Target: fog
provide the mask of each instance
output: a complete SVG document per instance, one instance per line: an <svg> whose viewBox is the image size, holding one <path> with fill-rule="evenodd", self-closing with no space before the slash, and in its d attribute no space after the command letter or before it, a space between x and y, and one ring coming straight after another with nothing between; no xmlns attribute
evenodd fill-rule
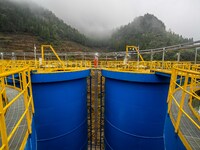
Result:
<svg viewBox="0 0 200 150"><path fill-rule="evenodd" d="M167 28L183 36L189 38L194 38L194 40L200 40L200 0L31 0L38 4L50 10L63 20L68 24L76 28L81 32L87 35L92 36L101 37L107 35L109 35L112 30L117 28L130 22L136 17L149 13L154 14L156 17L164 22Z"/></svg>

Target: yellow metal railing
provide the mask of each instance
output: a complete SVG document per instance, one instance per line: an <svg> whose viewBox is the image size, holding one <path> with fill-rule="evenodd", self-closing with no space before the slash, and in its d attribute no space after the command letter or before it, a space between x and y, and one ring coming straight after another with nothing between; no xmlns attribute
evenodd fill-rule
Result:
<svg viewBox="0 0 200 150"><path fill-rule="evenodd" d="M89 68L93 68L93 62L90 60L71 60L63 61L59 60L55 61L47 61L43 60L42 62L33 60L0 60L0 102L0 125L1 141L0 150L6 149L7 150L9 149L9 142L14 135L17 129L24 118L26 118L27 126L27 133L23 140L21 144L21 150L25 145L25 143L31 131L32 113L34 113L34 109L32 95L31 83L30 74L30 70L34 70L47 72L62 71L72 71L76 70ZM198 120L199 119L199 115L192 106L193 97L200 101L200 97L195 92L200 89L200 65L193 65L189 62L165 61L130 61L124 65L123 61L99 61L98 69L109 69L117 71L129 71L134 72L149 73L160 70L163 71L168 70L171 74L171 79L169 92L168 99L168 112L175 128L175 132L179 134L180 137L187 149L191 149L191 148L183 134L180 128L181 124L182 116L185 115L192 125L199 130L200 128ZM25 108L24 112L11 132L8 134L6 129L7 127L5 119L6 117L6 113L8 110L18 99L18 98L23 95ZM19 93L16 97L9 101L6 90L7 87L11 87L19 91ZM184 108L187 100L189 101L188 106L193 113L192 117ZM177 109L177 117L172 116L172 108L174 105ZM175 95L177 91L182 92L181 97L176 97ZM29 66L28 68L24 68L24 66Z"/></svg>
<svg viewBox="0 0 200 150"><path fill-rule="evenodd" d="M92 60L70 60L62 61L54 60L44 61L26 60L0 60L0 65L2 66L2 70L6 71L13 70L20 68L22 68L26 65L30 66L31 69L45 72L64 71L72 71L76 70L93 68L94 67L93 62ZM192 64L191 62L187 62L167 61L163 61L165 62L159 61L139 61L141 62L135 61L130 61L127 63L125 65L123 61L99 61L98 65L98 69L109 69L117 71L125 71L144 72L148 72L158 70L158 69L171 71L171 70L174 65L181 64L182 68L185 69L190 69ZM200 69L200 65L195 65L197 66L193 66L193 70L197 70Z"/></svg>
<svg viewBox="0 0 200 150"><path fill-rule="evenodd" d="M137 72L146 73L154 71L165 71L171 73L172 68L173 66L178 64L182 66L185 69L190 69L190 68L192 64L191 62L186 62L168 61L163 61L165 62L159 61L139 61L141 62L135 61L130 61L126 64L123 63L123 61L100 61L99 64L99 68L115 70L116 71L130 71Z"/></svg>
<svg viewBox="0 0 200 150"><path fill-rule="evenodd" d="M18 138L15 134L21 125L23 120L25 120L27 125L26 133L22 140L20 144L20 149L24 149L25 145L27 141L28 135L32 133L31 125L32 123L32 115L34 112L34 107L33 102L32 91L30 73L30 69L27 67L23 68L21 68L14 71L10 71L2 73L1 71L0 76L0 134L0 150L9 150L10 143L14 138ZM23 104L24 110L23 112L17 121L17 122L12 125L12 130L8 132L7 128L11 125L9 123L8 125L6 120L8 120L6 113L10 111L12 111L12 106L19 102L20 97L23 97ZM8 96L8 91L7 91L10 87L11 88L19 92L13 97L9 95Z"/></svg>
<svg viewBox="0 0 200 150"><path fill-rule="evenodd" d="M173 69L172 70L170 86L168 97L168 112L175 129L175 131L179 136L186 147L188 149L192 149L190 143L184 135L184 130L180 130L182 125L184 126L184 122L183 118L187 120L192 127L193 128L200 130L199 114L193 112L192 110L192 114L188 108L194 110L192 106L191 105L192 98L197 98L195 99L200 100L200 96L194 93L199 88L200 84L199 85L200 76L200 72L196 71L195 66L191 66L189 69L188 66L179 65L175 65Z"/></svg>
<svg viewBox="0 0 200 150"><path fill-rule="evenodd" d="M144 60L142 56L139 51L139 47L138 46L134 46L126 45L126 57L128 57L128 53L129 49L135 50L137 53L139 57L143 62Z"/></svg>
<svg viewBox="0 0 200 150"><path fill-rule="evenodd" d="M29 66L31 70L46 71L46 72L59 71L71 71L75 70L82 69L92 68L92 62L87 60L81 61L83 60L69 61L71 60L64 61L63 60L61 65L60 61L46 61L40 62L42 61L28 60L0 60L0 65L2 66L2 70L5 71L15 70L21 68L22 68L27 65L28 66Z"/></svg>
<svg viewBox="0 0 200 150"><path fill-rule="evenodd" d="M192 112L200 122L200 115L198 111L196 110L192 104L195 98L195 101L199 101L199 105L200 103L200 97L199 97L200 95L197 94L197 92L200 93L200 80L196 80L198 79L196 78L194 76L190 77L193 79L191 80L195 82L192 84L191 84L190 88L193 94L194 95L190 95L189 101L188 106L189 104L190 109ZM200 105L199 107L199 112L200 110Z"/></svg>

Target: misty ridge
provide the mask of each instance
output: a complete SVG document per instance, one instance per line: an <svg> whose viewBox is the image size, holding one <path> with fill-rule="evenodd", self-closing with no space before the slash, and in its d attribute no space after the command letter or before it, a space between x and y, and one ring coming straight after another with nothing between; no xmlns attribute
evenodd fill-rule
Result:
<svg viewBox="0 0 200 150"><path fill-rule="evenodd" d="M146 14L142 16L137 17L131 22L126 25L110 30L105 31L101 30L101 34L97 34L89 33L83 29L79 29L81 32L69 25L59 18L51 11L38 5L33 2L22 0L0 0L0 32L4 33L8 32L11 33L26 33L34 35L38 37L38 40L42 41L46 43L50 43L59 45L59 41L63 40L67 40L75 42L90 47L95 47L110 50L114 50L119 51L125 49L125 45L129 44L134 45L139 45L141 49L153 48L172 45L186 42L193 41L193 39L184 38L180 35L176 34L171 31L167 31L164 23L152 14ZM88 28L92 28L92 24Z"/></svg>

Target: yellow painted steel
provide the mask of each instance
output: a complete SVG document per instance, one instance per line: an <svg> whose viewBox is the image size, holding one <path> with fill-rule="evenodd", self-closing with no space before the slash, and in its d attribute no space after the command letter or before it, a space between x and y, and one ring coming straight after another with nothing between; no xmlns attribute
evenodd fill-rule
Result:
<svg viewBox="0 0 200 150"><path fill-rule="evenodd" d="M45 62L44 55L44 49L46 48L50 48L58 60L60 64L61 66L62 64L62 68L65 69L66 68L64 62L63 64L63 60L62 62L60 58L54 49L51 45L42 45L41 48L42 60L42 64L44 60Z"/></svg>
<svg viewBox="0 0 200 150"><path fill-rule="evenodd" d="M194 116L190 116L184 109L184 105L188 105L194 112L194 108L191 105L192 98L194 98L194 97L198 100L200 100L200 96L194 93L198 89L199 89L200 84L199 83L200 77L200 73L197 68L199 67L196 65L189 65L191 66L183 65L175 65L172 70L171 76L170 87L168 97L168 112L169 114L175 129L175 131L179 136L187 149L192 149L189 143L181 132L183 132L180 130L181 120L183 115L183 113L193 126L199 130L200 130L199 121L199 114L193 112ZM172 104L177 106L178 111L177 118L174 118L172 114ZM182 92L181 96L179 100L174 95L177 91L181 91ZM198 121L192 118L195 117L198 119ZM187 95L189 96L188 100L186 95ZM189 99L189 103L188 103L184 101L188 101Z"/></svg>
<svg viewBox="0 0 200 150"><path fill-rule="evenodd" d="M199 125L185 111L183 106L185 101L186 95L189 95L189 102L188 104L195 117L199 119L199 115L194 109L192 105L192 100L194 97L198 100L200 100L199 95L195 94L196 91L199 90L200 84L199 82L200 78L200 64L194 65L190 62L164 61L144 61L143 57L139 54L139 47L126 45L126 56L128 56L128 52L129 48L134 48L142 61L128 61L125 65L123 61L99 61L98 68L94 68L93 60L68 60L62 61L51 45L41 45L41 51L42 61L34 60L0 60L0 115L0 128L2 144L0 150L3 149L7 150L10 148L8 144L13 135L24 117L27 121L28 129L21 145L21 149L23 149L29 134L32 132L31 126L32 120L32 115L34 112L34 106L33 102L31 81L30 72L35 71L39 73L52 73L60 71L64 71L69 72L86 69L104 69L123 72L146 73L152 74L155 72L162 72L166 73L171 74L170 88L167 101L168 103L168 112L169 114L175 129L175 131L183 142L187 149L191 149L191 148L184 136L180 130L181 121L183 114L188 118L193 125L200 129ZM10 107L20 96L24 96L24 104L26 109L17 123L12 132L8 136L6 131L5 114ZM9 102L7 100L6 87L8 86L7 81L8 77L13 83L13 88L19 90L19 94ZM58 60L52 60L46 61L44 56L46 48L50 49L54 54ZM172 104L176 105L179 111L178 110L177 118L173 118L171 112ZM180 104L174 95L178 90L182 90L183 93L181 97ZM16 82L19 82L20 88L16 88ZM18 74L19 79L15 79L15 74ZM3 99L5 99L5 104L3 104ZM32 111L29 111L30 106ZM27 94L29 90L30 94Z"/></svg>
<svg viewBox="0 0 200 150"><path fill-rule="evenodd" d="M25 68L20 68L13 70L4 72L0 74L0 80L1 84L0 91L0 126L1 138L0 138L2 145L0 145L0 149L5 150L9 150L9 144L8 144L14 136L15 133L19 127L21 123L24 118L26 119L28 129L27 129L25 137L24 136L21 144L20 149L21 150L23 150L26 144L28 137L29 134L31 134L32 115L34 112L31 83L30 76L30 68L28 67L23 67ZM24 101L25 109L23 113L20 117L16 124L14 126L12 130L8 135L6 130L7 126L5 119L5 114L8 109L18 100L20 96L23 96ZM6 91L5 93L7 87L14 88L14 89L19 91L19 94L18 94L4 106L2 102L2 97L5 97L6 93ZM16 74L20 75L21 78L22 76L22 80L17 80L17 82L21 82L20 86L22 86L20 88L16 86L16 80L14 75L16 75ZM10 77L12 78L10 79L13 83L13 85L7 85L7 82L4 82ZM29 108L31 108L32 111L31 112Z"/></svg>
<svg viewBox="0 0 200 150"><path fill-rule="evenodd" d="M14 70L21 68L22 68L25 66L29 66L31 70L36 70L39 72L47 72L64 71L71 71L81 69L79 70L91 68L92 66L92 62L90 61L80 61L82 60L74 61L62 61L62 65L59 60L49 61L44 61L41 63L40 61L30 60L14 60L16 61L8 60L0 60L1 70L2 70L1 72L9 71Z"/></svg>
<svg viewBox="0 0 200 150"><path fill-rule="evenodd" d="M4 113L5 114L2 101L2 96L4 92L2 89L4 89L5 85L3 82L4 82L2 78L1 80L1 87L2 85L1 89L0 104L0 124L1 138L2 142L1 140L2 145L1 148L2 149L8 150L9 149L8 144L8 136L6 130L7 132L5 117Z"/></svg>
<svg viewBox="0 0 200 150"><path fill-rule="evenodd" d="M39 72L46 72L67 71L71 71L87 69L93 68L93 62L90 60L70 60L64 61L60 60L60 61L56 60L46 61L42 61L42 64L40 61L30 60L0 60L1 70L2 72L14 70L21 68L22 68L26 65L30 67L32 71L33 70L37 70ZM193 63L189 62L165 61L163 62L161 61L139 61L141 62L135 61L130 61L126 64L123 63L123 61L99 61L98 69L109 69L119 71L123 71L127 72L128 71L141 73L139 72L163 71L161 72L171 73L171 70L174 65L180 65L185 69L190 69ZM199 66L195 65L192 69L194 70L196 69L197 70Z"/></svg>
<svg viewBox="0 0 200 150"><path fill-rule="evenodd" d="M199 95L197 95L196 91L200 91L200 81L198 81L195 77L197 76L193 75L192 76L191 78L193 78L191 79L195 81L193 85L191 84L190 88L192 92L194 95L190 95L189 101L188 106L189 104L190 109L194 115L195 115L198 120L200 121L200 114L196 111L192 105L193 99L194 98L199 101L200 101ZM200 105L199 108L200 110Z"/></svg>
<svg viewBox="0 0 200 150"><path fill-rule="evenodd" d="M128 57L128 52L130 48L131 48L136 51L142 61L144 61L143 57L142 56L139 51L139 47L135 46L126 45L126 57Z"/></svg>
<svg viewBox="0 0 200 150"><path fill-rule="evenodd" d="M184 92L183 91L181 98L180 104L179 107L178 105L179 109L178 115L175 127L175 132L177 132L178 131L181 118L183 112L183 108L185 100L186 93ZM183 89L186 89L187 88L188 80L188 75L187 73L185 77Z"/></svg>

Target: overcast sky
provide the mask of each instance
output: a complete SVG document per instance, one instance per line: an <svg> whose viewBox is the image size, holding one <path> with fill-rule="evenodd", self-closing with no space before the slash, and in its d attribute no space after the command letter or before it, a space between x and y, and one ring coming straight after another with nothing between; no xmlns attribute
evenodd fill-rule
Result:
<svg viewBox="0 0 200 150"><path fill-rule="evenodd" d="M200 0L31 0L52 11L59 17L72 26L76 28L80 31L89 34L95 34L99 35L109 33L107 32L122 25L128 24L130 22L136 17L149 13L153 14L165 23L166 27L171 30L188 38L194 38L194 40L200 40Z"/></svg>

